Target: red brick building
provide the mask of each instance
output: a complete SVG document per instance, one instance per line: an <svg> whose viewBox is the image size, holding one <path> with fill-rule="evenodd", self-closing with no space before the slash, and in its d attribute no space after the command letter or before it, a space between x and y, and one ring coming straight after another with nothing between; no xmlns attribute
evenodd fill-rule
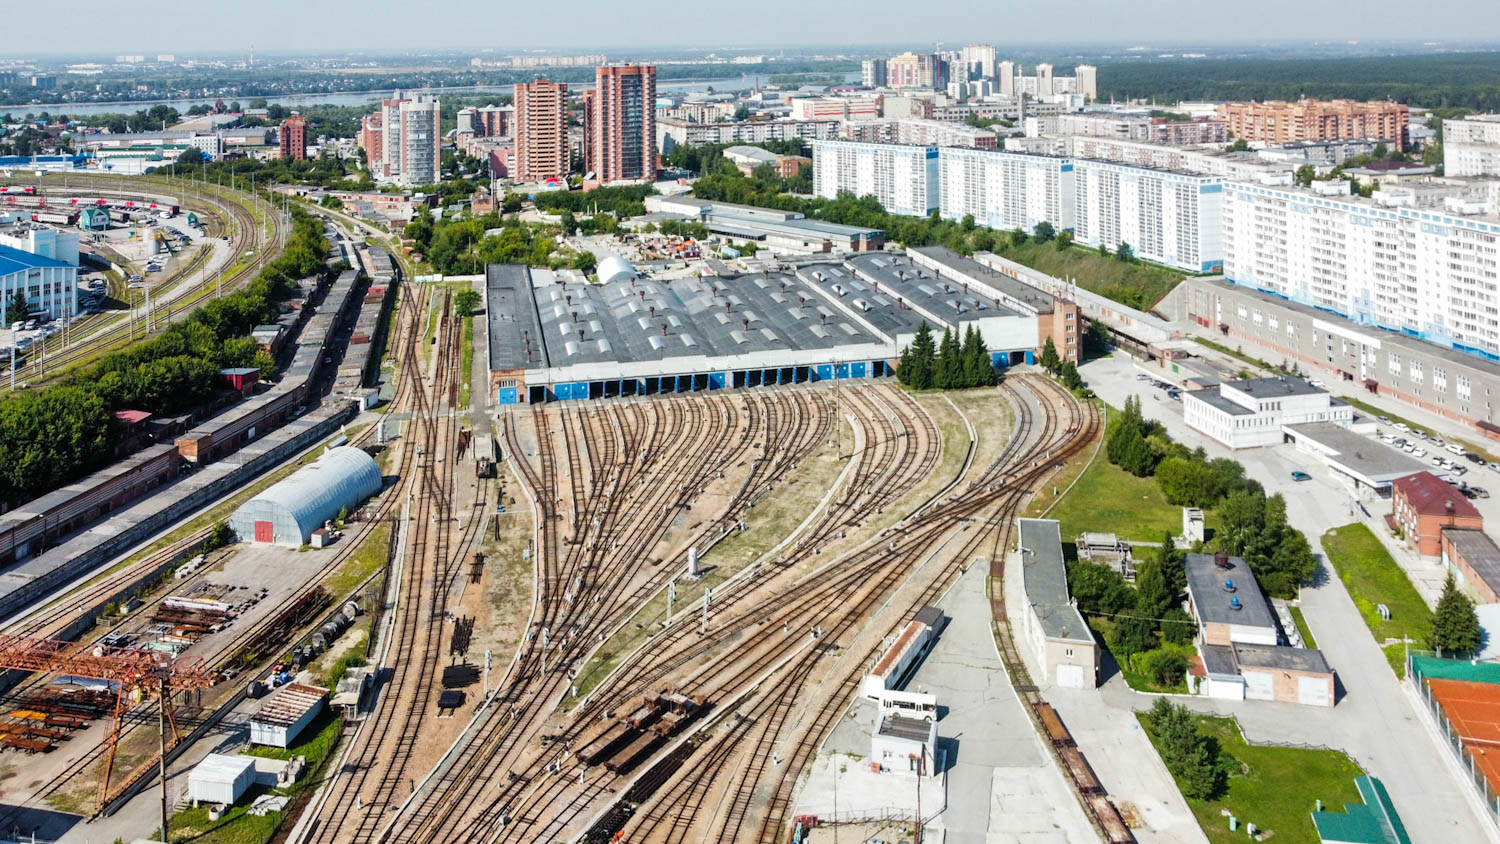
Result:
<svg viewBox="0 0 1500 844"><path fill-rule="evenodd" d="M593 173L593 183L654 181L657 169L656 135L655 127L656 67L651 65L623 64L603 66L597 69L595 90L585 100L585 169Z"/></svg>
<svg viewBox="0 0 1500 844"><path fill-rule="evenodd" d="M1324 101L1305 99L1296 102L1276 101L1220 104L1217 108L1218 116L1226 121L1229 133L1237 138L1271 144L1281 144L1300 141L1322 141L1346 139L1386 139L1398 150L1404 150L1407 144L1409 109L1405 104L1383 101L1362 102L1349 100Z"/></svg>
<svg viewBox="0 0 1500 844"><path fill-rule="evenodd" d="M279 133L280 153L282 158L286 159L303 160L307 159L307 125L305 119L300 115L295 114L282 122Z"/></svg>
<svg viewBox="0 0 1500 844"><path fill-rule="evenodd" d="M568 106L568 89L566 84L543 79L532 83L515 85L514 101L515 141L512 177L521 182L538 182L553 178L565 179L572 168L567 128Z"/></svg>
<svg viewBox="0 0 1500 844"><path fill-rule="evenodd" d="M1482 516L1470 501L1452 486L1429 472L1424 471L1393 481L1392 486L1392 512L1389 519L1395 527L1402 531L1408 544L1415 548L1421 555L1435 557L1441 554L1441 533L1444 528L1456 528L1481 530L1483 526Z"/></svg>

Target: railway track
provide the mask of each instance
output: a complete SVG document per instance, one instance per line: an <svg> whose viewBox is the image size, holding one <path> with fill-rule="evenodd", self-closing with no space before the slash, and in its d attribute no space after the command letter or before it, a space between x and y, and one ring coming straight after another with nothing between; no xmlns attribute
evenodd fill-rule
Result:
<svg viewBox="0 0 1500 844"><path fill-rule="evenodd" d="M85 585L84 590L59 598L41 610L15 622L4 632L38 636L54 636L76 620L80 606L97 606L139 579L143 572L159 567L203 540L211 530L207 527ZM397 497L388 489L377 503L372 519L351 524L343 543L317 572L285 602L290 607L316 590L357 552L372 530L388 520ZM34 805L39 800L61 792L87 773L95 761L107 750L107 738L83 750L64 770L38 787L31 799L0 814L0 825L14 820L19 812ZM255 641L275 619L274 615L240 632L235 638L202 655L205 663L229 674L239 673L230 660ZM152 611L159 605L159 598L101 628L95 628L76 645L80 650L97 644L110 633ZM119 739L122 746L142 727L154 731L157 717L148 709L129 711L122 720ZM154 757L126 774L110 793L120 794L137 780L154 773ZM191 727L207 710L178 706L178 723ZM26 695L45 683L47 678L37 677L28 679L7 695L11 698ZM353 445L366 444L374 435L373 427L355 436ZM194 580L208 576L206 567Z"/></svg>
<svg viewBox="0 0 1500 844"><path fill-rule="evenodd" d="M545 757L533 762L526 770L527 774L501 784L501 797L495 800L485 800L484 810L466 824L454 825L451 817L444 832L449 840L483 840L496 825L506 823L509 817L505 810L508 803L518 798L533 778L533 773L541 770L550 762ZM934 426L926 443L930 450L928 462L918 460L910 461L914 471L922 473L929 461L935 461L937 456L937 440ZM889 435L882 437L872 435L865 450L874 454L881 449L880 442L899 443L900 439ZM407 840L412 837L411 829L393 833L392 838ZM418 829L415 836L416 840L427 840L422 836L426 830ZM777 465L771 472L778 473L789 467ZM816 554L816 549L810 547L804 552L808 555ZM479 774L473 777L483 782L486 776ZM891 450L889 457L893 460L898 452ZM537 478L529 478L527 483L537 483ZM827 433L819 432L819 439L825 438ZM469 811L473 812L476 808L470 804ZM894 430L887 426L888 435ZM859 476L857 471L855 487ZM881 465L883 472L887 467ZM787 400L778 398L778 402Z"/></svg>
<svg viewBox="0 0 1500 844"><path fill-rule="evenodd" d="M784 743L795 683L789 686L784 677L765 677L763 686L772 690L773 703L751 706L749 719L761 727L753 731L738 726L732 731L743 744L753 732L756 741L737 773L728 778L737 784L720 791L728 808L721 813L721 821L711 829L698 829L704 840L775 840L781 833L799 770L846 704L865 659L841 679L831 676L818 683L819 689L831 689L826 707L802 719L810 724L790 751L782 752L778 776L765 777L772 747ZM868 617L867 610L890 590L886 586L860 593L860 578L883 576L855 560L846 561L849 571L814 591L803 602L791 601L788 614L774 614L760 629L773 631L782 617L820 620L823 641L839 641L859 619ZM970 485L972 503L958 517L966 519L984 516L973 505L1013 503L1026 495L1023 487L995 492L990 484ZM1017 433L1008 449L985 474L987 478L1035 453L1052 450L1033 446L1019 453L1016 445L1026 440L1030 414L1022 413ZM724 765L702 764L695 760L689 764L698 784L680 786L667 794L717 787L726 780ZM952 516L929 517L929 529L921 525L906 532L908 538L897 541L897 546L913 545L912 551L933 544L934 536L922 535L933 530L953 530ZM590 832L612 834L614 828L624 827L630 840L657 840L649 824L622 825L618 816ZM987 542L1000 541L993 531L975 529L952 558L960 564ZM950 578L934 576L911 605L911 610L929 600ZM817 613L817 605L841 601L856 605L856 610L837 617L833 613ZM733 678L754 676L754 670L766 666L765 659L741 666ZM789 665L787 677L806 676L806 662ZM726 763L733 755L720 748L712 757ZM766 804L758 823L751 815L752 806ZM1005 520L992 513L980 524L1003 524ZM810 648L801 660L817 660L820 651ZM705 669L708 674L729 670L729 664ZM666 829L682 829L685 821L678 817ZM645 817L661 818L663 810L648 811ZM784 641L768 653L784 649L790 643ZM677 687L693 690L692 681ZM554 826L544 832L555 835L559 827ZM524 840L544 840L544 835ZM1010 502L996 499L1003 494ZM893 567L888 559L883 567ZM669 830L665 840L673 840Z"/></svg>
<svg viewBox="0 0 1500 844"><path fill-rule="evenodd" d="M657 548L673 521L690 511L696 498L724 467L743 459L762 462L754 468L757 484L741 486L729 499L728 512L744 509L824 438L832 422L825 400L813 393L757 398L685 397L641 403L666 418L653 435L662 446L645 448L634 466L616 474L618 487L626 493L562 498L584 512L571 522L580 532L562 547L552 534L561 514L550 446L539 448L539 468L522 459L517 466L539 505L538 547L542 549L544 571L533 632L476 735L458 751L452 763L439 772L423 795L410 803L385 834L386 840L452 840L466 835L453 824L452 810L467 811L468 790L500 779L502 793L525 786L505 776L570 684L569 673L583 655L677 573L676 566L667 563L693 543L719 533L738 518L714 518L689 526L689 536L670 543L670 554ZM759 455L749 441L752 431L734 416L734 408L759 404L764 415ZM654 568L635 589L625 586L643 558ZM506 434L512 456L526 454L514 425L507 425ZM563 628L566 639L559 645L553 637L566 614L577 607L577 621ZM670 457L672 463L645 474L641 470ZM634 517L624 520L619 505L627 500ZM569 475L582 477L581 468L570 467ZM533 415L544 419L548 412L533 410ZM554 661L548 651L562 651Z"/></svg>
<svg viewBox="0 0 1500 844"><path fill-rule="evenodd" d="M127 316L105 314L93 330L54 353L30 356L15 371L16 382L37 385L58 377L74 366L87 362L104 353L127 345L140 336L150 336L150 332L143 334ZM174 191L214 205L233 221L230 249L231 257L250 250L255 252L255 259L222 279L223 289L233 290L253 279L280 251L289 233L278 220L267 237L253 215L237 203L206 191L194 193L185 181L169 185ZM200 286L153 310L153 320L162 330L217 294L218 285L211 285L206 277ZM152 287L164 290L184 281L196 271L192 264L177 271ZM115 177L78 175L85 184L101 184L128 189L132 185ZM28 181L14 178L0 178L0 184ZM0 384L0 391L10 390L8 375ZM264 214L276 214L269 205L264 205Z"/></svg>

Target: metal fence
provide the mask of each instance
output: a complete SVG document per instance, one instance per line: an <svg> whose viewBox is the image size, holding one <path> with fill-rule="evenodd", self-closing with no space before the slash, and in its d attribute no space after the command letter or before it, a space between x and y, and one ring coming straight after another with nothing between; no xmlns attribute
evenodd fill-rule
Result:
<svg viewBox="0 0 1500 844"><path fill-rule="evenodd" d="M1409 650L1406 660L1406 673L1428 710L1439 730L1443 735L1449 748L1455 753L1468 778L1484 801L1491 820L1500 825L1500 794L1476 762L1474 755L1465 744L1444 713L1440 704L1433 695L1417 662L1411 658L1418 655L1431 655Z"/></svg>

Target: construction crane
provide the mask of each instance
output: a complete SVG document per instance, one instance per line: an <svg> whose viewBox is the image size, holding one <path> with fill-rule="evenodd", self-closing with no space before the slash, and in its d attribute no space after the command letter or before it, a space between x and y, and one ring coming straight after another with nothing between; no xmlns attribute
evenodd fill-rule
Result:
<svg viewBox="0 0 1500 844"><path fill-rule="evenodd" d="M181 740L170 698L175 692L207 689L215 685L219 675L201 660L180 658L160 651L91 645L26 636L0 634L0 668L47 674L74 676L105 681L114 688L116 699L100 792L100 810L156 765L160 766L162 783L161 804L162 840L167 840L166 753ZM132 708L153 698L160 704L160 740L158 753L112 791L110 785L123 716Z"/></svg>

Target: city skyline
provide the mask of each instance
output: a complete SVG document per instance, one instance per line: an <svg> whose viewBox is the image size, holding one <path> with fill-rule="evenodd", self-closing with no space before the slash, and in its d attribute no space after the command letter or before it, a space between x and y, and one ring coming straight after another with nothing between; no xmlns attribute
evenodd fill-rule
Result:
<svg viewBox="0 0 1500 844"><path fill-rule="evenodd" d="M1163 0L1144 9L1107 0L1063 0L1047 6L999 6L972 0L950 3L942 16L902 17L898 33L914 42L939 40L956 48L973 39L1019 44L1058 42L1139 45L1380 40L1425 41L1451 39L1472 43L1475 32L1500 32L1500 5L1482 0L1457 0L1440 16L1412 17L1394 0L1372 0L1357 6L1347 2L1313 4L1274 0L1252 6L1206 6L1181 0ZM206 13L177 21L169 34L151 19L123 17L104 31L65 30L50 26L50 11L33 4L10 10L7 16L20 31L30 31L27 53L68 53L184 49L230 52L255 46L265 52L341 48L439 50L487 47L474 33L490 31L509 41L516 9L474 0L445 0L438 15L403 15L400 28L387 25L402 8L392 0L356 4L341 0L311 5L282 0L267 0L260 13L223 27L223 16ZM891 45L895 19L907 8L890 0L872 0L862 5L867 14L851 18L841 4L815 7L783 0L765 0L756 15L738 16L724 10L705 23L722 23L725 29L661 26L682 12L678 6L655 0L623 7L594 0L573 0L551 8L560 18L589 22L571 31L552 29L545 34L547 48L625 47L725 48L761 44L804 46L810 44Z"/></svg>

